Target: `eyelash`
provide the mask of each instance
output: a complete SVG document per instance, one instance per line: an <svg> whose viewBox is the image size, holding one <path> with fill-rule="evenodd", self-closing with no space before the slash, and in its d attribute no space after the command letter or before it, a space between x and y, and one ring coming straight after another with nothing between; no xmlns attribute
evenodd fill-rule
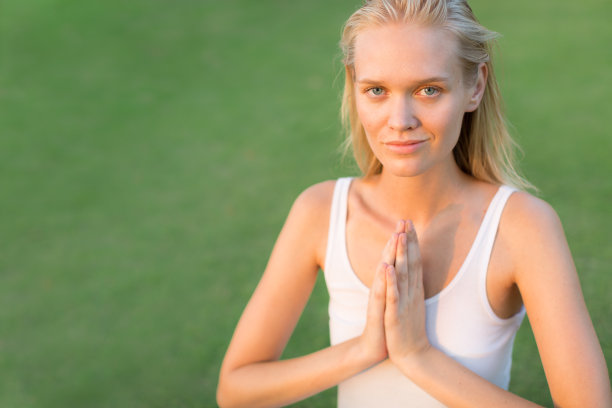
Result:
<svg viewBox="0 0 612 408"><path fill-rule="evenodd" d="M435 93L432 95L428 95L424 94L425 97L432 97L437 96L439 95L441 91L439 88L432 86L427 86L422 88L416 93L420 93L425 91L423 90L429 89L433 90Z"/></svg>
<svg viewBox="0 0 612 408"><path fill-rule="evenodd" d="M441 93L441 89L437 87L433 86L426 86L421 88L415 93L419 94L423 92L424 90L429 89L433 90L435 93L431 95L422 94L422 96L427 97L433 97L437 96ZM365 94L366 93L375 98L383 96L382 94L378 95L372 93L373 90L380 90L384 93L384 89L381 87L370 87L365 90Z"/></svg>
<svg viewBox="0 0 612 408"><path fill-rule="evenodd" d="M380 87L371 87L367 89L366 90L365 92L369 94L369 95L375 97L379 97L383 95L376 95L371 92L374 90L382 90L380 91L384 92L384 89Z"/></svg>

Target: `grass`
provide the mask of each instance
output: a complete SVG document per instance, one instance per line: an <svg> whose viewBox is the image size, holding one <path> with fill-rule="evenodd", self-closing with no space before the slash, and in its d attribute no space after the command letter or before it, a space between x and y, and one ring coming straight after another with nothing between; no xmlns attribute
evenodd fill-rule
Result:
<svg viewBox="0 0 612 408"><path fill-rule="evenodd" d="M262 272L270 250L294 197L311 183L355 172L339 163L336 149L341 139L337 113L341 79L336 45L341 25L359 1L312 2L149 0L86 2L71 0L5 0L0 10L0 243L0 406L20 408L59 407L212 407L220 362L238 318ZM524 149L523 169L563 219L589 308L609 365L612 354L612 326L609 321L612 251L609 245L612 164L607 160L612 144L605 125L612 112L606 93L612 86L612 52L608 44L612 6L603 0L494 3L478 0L471 5L484 24L502 33L499 72L511 122ZM529 325L524 324L517 338L511 390L545 405L552 405ZM320 280L285 355L300 355L328 345L325 288ZM334 404L334 389L295 405L324 408Z"/></svg>

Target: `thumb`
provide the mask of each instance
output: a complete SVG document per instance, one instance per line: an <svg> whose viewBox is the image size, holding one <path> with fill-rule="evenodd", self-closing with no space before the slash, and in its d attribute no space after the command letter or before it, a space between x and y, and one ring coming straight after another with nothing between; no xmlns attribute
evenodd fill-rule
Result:
<svg viewBox="0 0 612 408"><path fill-rule="evenodd" d="M384 317L386 298L386 289L387 285L386 278L386 274L387 264L383 262L377 268L375 272L374 277L370 291L369 301L368 302L368 316L373 319L382 321Z"/></svg>

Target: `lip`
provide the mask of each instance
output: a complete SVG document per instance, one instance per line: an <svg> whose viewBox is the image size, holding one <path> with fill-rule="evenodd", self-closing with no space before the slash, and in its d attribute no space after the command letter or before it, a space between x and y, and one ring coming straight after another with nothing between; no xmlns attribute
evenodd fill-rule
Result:
<svg viewBox="0 0 612 408"><path fill-rule="evenodd" d="M424 140L416 140L394 141L389 141L383 143L387 149L395 153L402 154L409 154L414 152L421 148L427 141L426 139Z"/></svg>

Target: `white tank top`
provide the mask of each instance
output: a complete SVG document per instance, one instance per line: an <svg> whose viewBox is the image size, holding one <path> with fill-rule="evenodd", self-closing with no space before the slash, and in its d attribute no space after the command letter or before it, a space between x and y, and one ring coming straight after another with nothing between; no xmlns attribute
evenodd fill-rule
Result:
<svg viewBox="0 0 612 408"><path fill-rule="evenodd" d="M474 372L506 390L509 386L513 341L525 314L525 308L509 319L501 319L494 312L489 303L486 291L486 278L489 260L502 212L507 200L514 190L507 186L501 186L490 203L474 241L462 265L451 282L436 295L425 300L426 308L426 331L431 344ZM347 255L345 235L347 214L347 199L351 178L337 179L332 202L324 274L329 296L329 319L331 345L338 344L361 334L365 326L369 289L354 273ZM388 359L360 373L338 385L338 408L378 407L442 407L444 406L404 376Z"/></svg>

